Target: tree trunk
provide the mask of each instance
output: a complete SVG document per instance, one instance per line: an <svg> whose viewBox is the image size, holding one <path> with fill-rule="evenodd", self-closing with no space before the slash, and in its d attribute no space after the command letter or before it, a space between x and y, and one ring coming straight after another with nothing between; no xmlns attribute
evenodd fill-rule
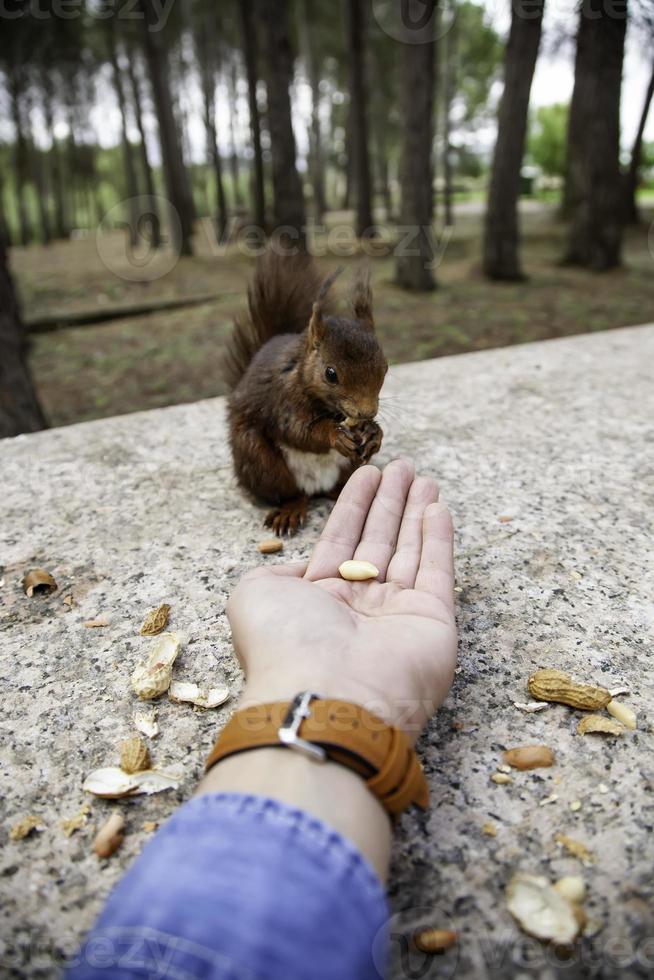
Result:
<svg viewBox="0 0 654 980"><path fill-rule="evenodd" d="M140 137L140 149L141 161L147 196L149 200L149 214L151 225L151 238L150 243L153 248L159 248L161 244L161 223L156 200L156 191L153 173L149 158L142 108L141 94L138 80L134 66L134 51L129 51L128 56L128 72L136 121Z"/></svg>
<svg viewBox="0 0 654 980"><path fill-rule="evenodd" d="M11 112L15 135L14 160L16 191L16 200L18 212L20 241L23 246L28 245L32 237L26 199L26 190L29 178L28 152L24 129L20 99L21 95L19 82L15 69L8 70L8 85L11 104Z"/></svg>
<svg viewBox="0 0 654 980"><path fill-rule="evenodd" d="M39 215L40 233L41 240L44 245L50 244L52 237L50 217L48 208L49 202L48 184L45 172L44 157L36 144L32 134L30 158L31 170L33 183L36 191L37 205Z"/></svg>
<svg viewBox="0 0 654 980"><path fill-rule="evenodd" d="M311 24L314 12L312 0L303 0L300 15L300 27L308 80L311 94L310 148L311 175L314 204L314 216L317 224L321 223L326 209L322 137L319 110L320 104L320 68L316 56L314 38Z"/></svg>
<svg viewBox="0 0 654 980"><path fill-rule="evenodd" d="M528 118L530 91L541 37L544 0L513 0L511 26L505 56L505 82L498 115L498 132L494 155L486 215L483 262L485 274L491 279L511 281L524 279L519 256L519 233L518 204L521 171Z"/></svg>
<svg viewBox="0 0 654 980"><path fill-rule="evenodd" d="M445 36L444 93L443 124L443 168L444 190L444 219L446 228L454 226L453 201L453 188L451 130L451 110L456 91L457 26L456 9L453 8L447 32Z"/></svg>
<svg viewBox="0 0 654 980"><path fill-rule="evenodd" d="M115 32L115 22L111 19L108 24L108 46L115 91L118 102L121 120L121 134L124 165L128 198L130 220L129 225L130 241L133 248L137 245L139 238L140 208L138 198L138 187L133 155L133 148L129 139L126 102L121 73L118 61Z"/></svg>
<svg viewBox="0 0 654 980"><path fill-rule="evenodd" d="M39 221L40 237L42 244L47 245L52 241L52 233L49 209L50 194L45 154L40 150L36 142L32 111L34 104L33 97L28 96L27 105L27 124L29 135L29 166L31 178L36 194L36 198Z"/></svg>
<svg viewBox="0 0 654 980"><path fill-rule="evenodd" d="M51 145L50 153L51 163L52 189L54 201L54 234L56 239L66 239L69 235L66 217L66 210L64 186L63 163L59 145L56 139L54 131L54 114L52 106L53 98L52 87L46 74L43 81L44 103L44 113L46 129Z"/></svg>
<svg viewBox="0 0 654 980"><path fill-rule="evenodd" d="M565 263L605 271L620 265L623 227L623 201L619 159L621 81L626 27L626 2L607 8L602 0L586 0L579 19L574 86L568 136L568 170L570 223Z"/></svg>
<svg viewBox="0 0 654 980"><path fill-rule="evenodd" d="M4 243L0 241L0 438L12 437L27 432L34 432L46 427L46 421L37 397L27 362L27 338L21 319L13 283L8 266L7 254Z"/></svg>
<svg viewBox="0 0 654 980"><path fill-rule="evenodd" d="M353 126L353 115L352 104L350 100L347 110L347 115L345 127L346 164L345 169L345 183L342 201L342 210L350 210L355 192L355 163L352 140Z"/></svg>
<svg viewBox="0 0 654 980"><path fill-rule="evenodd" d="M650 108L654 94L654 64L650 79L639 123L638 129L631 152L630 163L624 180L625 212L626 223L637 224L639 220L639 213L637 203L637 194L644 132Z"/></svg>
<svg viewBox="0 0 654 980"><path fill-rule="evenodd" d="M274 198L274 220L278 229L284 228L283 238L291 244L297 244L302 251L306 250L306 221L302 185L296 163L296 145L292 124L290 91L293 75L293 57L289 32L287 0L260 0L260 16L265 39L267 100L272 162L272 178Z"/></svg>
<svg viewBox="0 0 654 980"><path fill-rule="evenodd" d="M236 135L238 117L237 98L237 68L234 60L227 75L227 83L229 106L229 123L231 150L230 159L230 165L233 188L234 205L239 208L243 202L240 185L240 169Z"/></svg>
<svg viewBox="0 0 654 980"><path fill-rule="evenodd" d="M225 237L228 221L227 207L223 181L222 164L217 139L217 134L215 122L215 77L209 67L202 63L200 69L202 85L204 110L204 120L207 149L207 155L213 166L216 191L216 209L214 221L217 241L222 242Z"/></svg>
<svg viewBox="0 0 654 980"><path fill-rule="evenodd" d="M388 223L393 222L393 211L388 160L388 144L384 125L380 122L375 128L375 144L377 163L377 168L379 187L378 189L384 203L385 218Z"/></svg>
<svg viewBox="0 0 654 980"><path fill-rule="evenodd" d="M6 214L4 202L4 175L0 169L0 246L3 246L8 249L12 244L9 226Z"/></svg>
<svg viewBox="0 0 654 980"><path fill-rule="evenodd" d="M425 36L420 43L404 43L402 49L403 86L401 111L403 123L402 152L400 173L401 193L400 228L401 240L396 250L396 280L402 288L418 291L428 291L434 289L436 285L432 267L435 253L433 231L433 151L436 44L430 35L430 24L421 29ZM406 14L410 22L416 23L436 7L436 0L408 0Z"/></svg>
<svg viewBox="0 0 654 980"><path fill-rule="evenodd" d="M262 229L266 227L263 157L261 142L261 123L257 97L257 50L255 29L250 4L244 0L239 3L241 31L248 86L250 125L254 162L252 187L253 193L253 216L255 224Z"/></svg>
<svg viewBox="0 0 654 980"><path fill-rule="evenodd" d="M368 120L367 89L365 73L365 11L364 0L347 0L348 14L348 30L350 73L350 91L352 122L351 137L354 162L356 205L356 235L362 237L374 233L372 207L372 198L368 138ZM433 64L433 51L430 56ZM422 100L418 94L418 101Z"/></svg>
<svg viewBox="0 0 654 980"><path fill-rule="evenodd" d="M143 40L147 59L158 123L164 173L171 211L174 246L183 255L192 255L192 214L189 209L187 185L180 145L173 112L172 99L168 82L169 72L168 61L160 31L156 30L157 12L154 0L140 0L141 8L145 15Z"/></svg>
<svg viewBox="0 0 654 980"><path fill-rule="evenodd" d="M66 121L69 131L66 148L68 180L64 190L68 198L68 206L67 210L70 217L71 229L78 228L78 198L79 180L77 176L81 169L78 165L78 151L75 133L75 123L73 110L70 104L66 104ZM67 91L70 95L70 87Z"/></svg>

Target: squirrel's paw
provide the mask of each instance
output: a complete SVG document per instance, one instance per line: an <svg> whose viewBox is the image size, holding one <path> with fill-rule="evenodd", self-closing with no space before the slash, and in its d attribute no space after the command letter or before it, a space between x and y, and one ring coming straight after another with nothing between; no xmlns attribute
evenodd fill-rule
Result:
<svg viewBox="0 0 654 980"><path fill-rule="evenodd" d="M346 458L352 461L358 461L360 457L361 439L358 429L352 429L339 425L333 432L331 443L333 448Z"/></svg>
<svg viewBox="0 0 654 980"><path fill-rule="evenodd" d="M361 441L358 451L359 460L364 464L368 462L381 448L383 437L383 431L376 421L370 421L365 423L357 429L361 439Z"/></svg>
<svg viewBox="0 0 654 980"><path fill-rule="evenodd" d="M307 497L300 497L282 504L279 508L270 511L267 515L264 522L266 527L270 527L277 536L293 535L304 526L307 512Z"/></svg>

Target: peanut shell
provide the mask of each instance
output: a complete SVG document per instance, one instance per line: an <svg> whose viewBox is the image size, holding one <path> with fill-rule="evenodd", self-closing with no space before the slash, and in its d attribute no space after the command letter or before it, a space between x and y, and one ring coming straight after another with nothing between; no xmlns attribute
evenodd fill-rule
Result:
<svg viewBox="0 0 654 980"><path fill-rule="evenodd" d="M606 689L589 685L578 684L572 681L568 673L554 669L541 669L529 678L528 687L530 693L536 700L561 703L578 709L596 711L607 706L611 699L610 692Z"/></svg>
<svg viewBox="0 0 654 980"><path fill-rule="evenodd" d="M149 769L151 764L148 748L141 738L135 736L128 739L121 744L120 751L120 767L125 772L131 774L143 771Z"/></svg>

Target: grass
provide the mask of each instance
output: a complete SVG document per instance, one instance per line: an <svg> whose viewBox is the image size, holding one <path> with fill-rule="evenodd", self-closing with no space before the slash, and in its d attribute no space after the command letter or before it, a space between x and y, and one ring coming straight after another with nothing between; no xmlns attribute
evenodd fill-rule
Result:
<svg viewBox="0 0 654 980"><path fill-rule="evenodd" d="M226 391L220 377L221 352L234 315L242 306L252 262L233 245L222 255L213 254L205 224L198 234L197 257L180 260L169 272L167 255L157 258L154 269L165 274L145 283L122 278L130 270L118 232L101 241L101 250L114 274L101 259L94 239L83 239L49 246L13 250L12 262L27 319L54 312L61 313L203 295L219 297L204 305L33 336L31 365L42 402L53 426L215 396ZM565 228L554 219L552 209L531 210L523 215L523 261L529 280L518 284L489 284L480 273L480 216L471 213L460 216L437 271L439 288L431 294L408 294L393 284L393 256L380 254L372 262L377 329L390 361L396 363L654 321L654 257L649 251L647 226L627 232L624 268L604 275L559 267ZM325 273L338 262L352 268L359 260L358 256L318 259ZM332 223L347 216L331 215Z"/></svg>

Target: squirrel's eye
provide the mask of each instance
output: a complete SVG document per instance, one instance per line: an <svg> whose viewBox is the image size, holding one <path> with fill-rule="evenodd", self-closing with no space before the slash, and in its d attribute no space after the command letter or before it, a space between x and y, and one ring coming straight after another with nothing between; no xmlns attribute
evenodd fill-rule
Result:
<svg viewBox="0 0 654 980"><path fill-rule="evenodd" d="M325 371L325 377L327 381L331 384L336 384L338 381L338 376L336 370L332 367L327 367Z"/></svg>

